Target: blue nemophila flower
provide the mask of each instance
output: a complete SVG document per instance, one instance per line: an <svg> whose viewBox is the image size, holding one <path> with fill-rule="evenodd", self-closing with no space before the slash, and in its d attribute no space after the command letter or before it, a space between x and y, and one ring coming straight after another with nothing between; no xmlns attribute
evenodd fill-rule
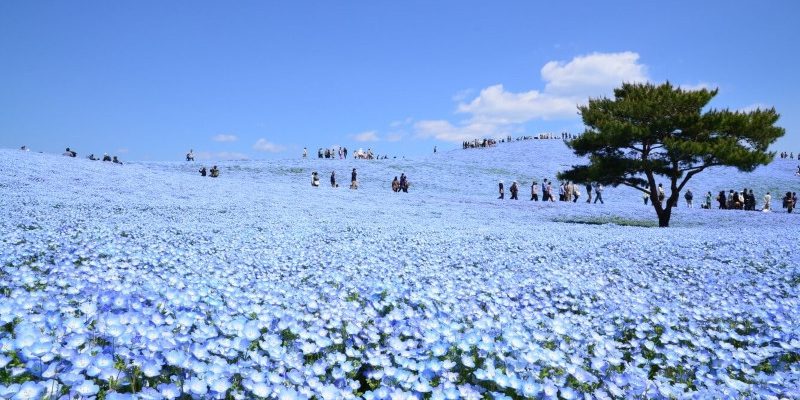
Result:
<svg viewBox="0 0 800 400"><path fill-rule="evenodd" d="M89 380L85 380L77 385L72 387L73 390L80 395L86 397L95 395L99 390L99 386L94 383L93 381Z"/></svg>
<svg viewBox="0 0 800 400"><path fill-rule="evenodd" d="M14 400L21 400L38 399L42 396L46 389L39 383L29 381L22 384L17 388L17 392L13 397Z"/></svg>

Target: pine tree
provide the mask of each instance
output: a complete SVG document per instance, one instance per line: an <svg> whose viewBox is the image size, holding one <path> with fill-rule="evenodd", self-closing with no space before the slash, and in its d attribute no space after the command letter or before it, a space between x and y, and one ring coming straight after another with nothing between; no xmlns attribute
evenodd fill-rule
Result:
<svg viewBox="0 0 800 400"><path fill-rule="evenodd" d="M591 99L587 105L578 107L586 128L584 134L566 143L579 156L588 156L590 164L573 166L570 170L558 174L559 179L580 182L597 182L612 186L625 185L649 194L661 227L669 226L672 207L676 205L681 191L691 178L709 167L720 166L732 166L741 171L750 171L773 160L775 152L767 152L768 146L785 134L784 129L775 125L780 116L773 108L746 112L714 109L703 111L719 90L684 90L667 82L659 85L626 83L614 90L614 99L605 98ZM670 192L664 206L658 199L655 176L663 176L670 180Z"/></svg>

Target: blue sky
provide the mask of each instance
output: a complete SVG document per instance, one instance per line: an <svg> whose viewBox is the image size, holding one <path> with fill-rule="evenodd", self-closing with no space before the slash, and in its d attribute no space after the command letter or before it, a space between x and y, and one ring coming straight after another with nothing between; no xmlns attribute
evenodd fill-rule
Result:
<svg viewBox="0 0 800 400"><path fill-rule="evenodd" d="M124 2L0 1L0 147L15 148L25 144L35 151L60 152L69 145L82 155L107 152L128 160L179 160L191 147L201 159L298 157L304 146L311 150L336 145L369 148L380 154L413 156L456 147L467 137L583 130L574 106L590 96L608 95L620 81L669 81L688 87L720 87L714 106L744 109L759 106L776 106L787 133L773 149L800 152L798 50L800 3L791 1L753 2L721 1L628 1L500 2L444 1L262 2L138 1Z"/></svg>

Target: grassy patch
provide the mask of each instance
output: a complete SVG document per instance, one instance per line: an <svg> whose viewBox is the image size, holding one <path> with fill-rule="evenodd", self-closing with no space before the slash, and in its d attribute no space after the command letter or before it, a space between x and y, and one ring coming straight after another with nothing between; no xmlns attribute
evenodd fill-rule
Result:
<svg viewBox="0 0 800 400"><path fill-rule="evenodd" d="M648 227L658 227L658 222L654 220L644 220L610 216L603 216L599 217L571 218L559 218L553 219L553 222L568 223L594 225L598 225L613 224L623 226Z"/></svg>

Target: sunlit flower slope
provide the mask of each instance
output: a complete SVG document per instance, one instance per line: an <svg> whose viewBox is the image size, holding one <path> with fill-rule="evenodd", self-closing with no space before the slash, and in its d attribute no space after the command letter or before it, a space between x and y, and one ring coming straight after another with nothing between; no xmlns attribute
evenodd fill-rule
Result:
<svg viewBox="0 0 800 400"><path fill-rule="evenodd" d="M559 140L505 143L491 149L453 150L415 159L363 160L302 160L220 162L220 178L202 178L197 172L202 163L130 163L125 165L0 149L0 398L224 398L317 399L648 398L800 398L800 275L796 216L781 209L780 192L800 190L795 161L778 160L749 174L721 168L698 175L689 186L695 194L693 210L679 204L669 229L653 228L655 214L632 189L606 188L604 204L585 204L585 189L577 203L529 202L531 180L553 179L556 172L578 162ZM761 209L763 193L771 190L773 213L698 209L705 192L753 187ZM496 200L497 181L520 182L520 201ZM409 175L410 193L392 193L390 181L403 172ZM348 190L351 168L357 168L361 188ZM323 186L311 188L310 172L319 171ZM328 177L334 169L342 187L330 188Z"/></svg>

